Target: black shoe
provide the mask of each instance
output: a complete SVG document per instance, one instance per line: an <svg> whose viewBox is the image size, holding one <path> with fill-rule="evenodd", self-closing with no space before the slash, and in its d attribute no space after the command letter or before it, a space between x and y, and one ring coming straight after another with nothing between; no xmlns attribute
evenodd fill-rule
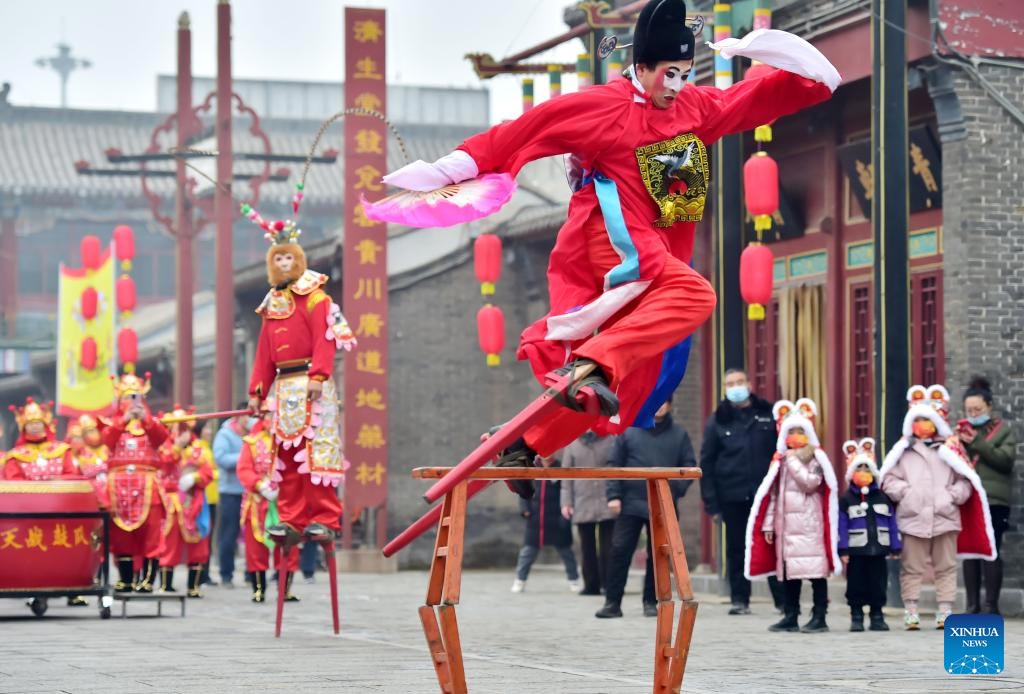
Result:
<svg viewBox="0 0 1024 694"><path fill-rule="evenodd" d="M658 607L657 603L651 603L645 602L643 605L643 613L645 617L658 617Z"/></svg>
<svg viewBox="0 0 1024 694"><path fill-rule="evenodd" d="M201 579L202 565L195 565L190 567L189 566L187 582L188 587L187 598L204 598L200 591Z"/></svg>
<svg viewBox="0 0 1024 694"><path fill-rule="evenodd" d="M581 388L589 387L598 399L601 414L606 417L611 417L617 414L620 406L619 399L609 386L606 378L599 367L588 375L570 384L563 398L558 398L561 403L574 410L582 411L576 399ZM574 367L578 369L583 366L593 364L593 360L581 359L557 369L553 372L556 376L562 377L570 373Z"/></svg>
<svg viewBox="0 0 1024 694"><path fill-rule="evenodd" d="M768 630L772 632L799 632L800 628L798 622L798 612L792 612L784 615L783 619L782 619L768 627Z"/></svg>
<svg viewBox="0 0 1024 694"><path fill-rule="evenodd" d="M865 631L863 614L859 615L855 615L851 617L851 623L849 631L852 632L863 632Z"/></svg>
<svg viewBox="0 0 1024 694"><path fill-rule="evenodd" d="M266 532L276 541L287 547L298 544L302 541L302 534L289 524L283 523L279 523L267 528Z"/></svg>
<svg viewBox="0 0 1024 694"><path fill-rule="evenodd" d="M253 592L251 600L255 603L263 603L266 598L266 571L256 571L252 573L251 583L253 588Z"/></svg>
<svg viewBox="0 0 1024 694"><path fill-rule="evenodd" d="M826 612L825 608L812 608L812 616L809 622L800 629L801 633L819 633L829 631L825 618Z"/></svg>
<svg viewBox="0 0 1024 694"><path fill-rule="evenodd" d="M889 631L889 625L885 622L883 613L880 610L877 612L872 611L869 615L869 631Z"/></svg>
<svg viewBox="0 0 1024 694"><path fill-rule="evenodd" d="M537 452L530 448L523 437L519 437L500 452L499 457L494 464L497 467L534 467L534 461L537 456ZM489 433L492 436L500 430L502 425L490 428Z"/></svg>
<svg viewBox="0 0 1024 694"><path fill-rule="evenodd" d="M731 607L728 612L728 615L750 615L751 611L748 605L740 603L733 603Z"/></svg>
<svg viewBox="0 0 1024 694"><path fill-rule="evenodd" d="M161 592L176 592L173 586L173 581L174 567L160 567L161 584L160 589Z"/></svg>
<svg viewBox="0 0 1024 694"><path fill-rule="evenodd" d="M88 602L84 597L79 596L67 597L67 606L71 607L75 607L88 606Z"/></svg>
<svg viewBox="0 0 1024 694"><path fill-rule="evenodd" d="M305 538L311 541L326 543L332 542L335 538L335 534L333 530L320 523L313 523L305 528L304 533Z"/></svg>
<svg viewBox="0 0 1024 694"><path fill-rule="evenodd" d="M135 583L134 590L139 593L150 594L154 592L154 581L158 572L158 560L155 558L146 558L143 562L142 569Z"/></svg>
<svg viewBox="0 0 1024 694"><path fill-rule="evenodd" d="M133 560L132 556L122 556L117 558L117 567L119 575L119 579L114 584L114 591L120 593L125 593L132 592L134 579Z"/></svg>
<svg viewBox="0 0 1024 694"><path fill-rule="evenodd" d="M294 572L288 572L285 581L285 602L298 602L302 600L298 597L291 592L291 587L294 576Z"/></svg>
<svg viewBox="0 0 1024 694"><path fill-rule="evenodd" d="M606 602L602 608L595 613L595 617L602 619L615 618L621 618L623 615L619 604L610 602Z"/></svg>

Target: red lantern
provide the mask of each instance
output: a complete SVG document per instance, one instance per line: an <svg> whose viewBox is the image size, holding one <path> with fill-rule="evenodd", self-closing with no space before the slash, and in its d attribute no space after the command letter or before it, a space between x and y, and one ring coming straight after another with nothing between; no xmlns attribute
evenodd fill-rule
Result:
<svg viewBox="0 0 1024 694"><path fill-rule="evenodd" d="M97 359L97 345L93 337L87 337L81 342L80 349L79 362L82 368L88 371L92 370L96 367Z"/></svg>
<svg viewBox="0 0 1024 694"><path fill-rule="evenodd" d="M757 152L748 159L744 166L744 188L745 200L748 211L754 218L755 231L766 231L770 229L772 224L772 216L779 208L779 192L778 167L775 161L765 152Z"/></svg>
<svg viewBox="0 0 1024 694"><path fill-rule="evenodd" d="M90 235L82 238L80 245L80 251L82 263L85 268L92 270L96 269L100 266L101 246L100 238Z"/></svg>
<svg viewBox="0 0 1024 694"><path fill-rule="evenodd" d="M138 358L138 341L136 332L130 328L123 328L119 330L117 338L118 351L121 362L126 365L130 364L134 365Z"/></svg>
<svg viewBox="0 0 1024 694"><path fill-rule="evenodd" d="M773 254L769 247L760 243L754 242L747 246L741 254L739 271L741 296L748 305L748 320L763 320L765 316L765 306L771 301L774 276L774 261Z"/></svg>
<svg viewBox="0 0 1024 694"><path fill-rule="evenodd" d="M83 317L87 320L91 320L96 316L98 308L98 294L95 288L88 287L82 292L80 300L80 310Z"/></svg>
<svg viewBox="0 0 1024 694"><path fill-rule="evenodd" d="M478 336L480 349L486 354L486 362L489 367L500 365L500 354L505 345L505 329L503 311L499 308L488 303L479 310L477 316Z"/></svg>
<svg viewBox="0 0 1024 694"><path fill-rule="evenodd" d="M502 243L500 238L493 234L482 234L474 240L474 267L476 276L481 285L481 292L483 296L493 295L495 291L495 283L500 279L502 260Z"/></svg>
<svg viewBox="0 0 1024 694"><path fill-rule="evenodd" d="M136 289L135 284L132 278L128 276L123 276L117 280L116 287L116 297L118 310L122 312L129 312L135 309L136 301Z"/></svg>
<svg viewBox="0 0 1024 694"><path fill-rule="evenodd" d="M122 271L128 272L131 268L131 262L135 255L134 236L132 228L126 225L120 225L114 228L113 234L116 254L121 264Z"/></svg>

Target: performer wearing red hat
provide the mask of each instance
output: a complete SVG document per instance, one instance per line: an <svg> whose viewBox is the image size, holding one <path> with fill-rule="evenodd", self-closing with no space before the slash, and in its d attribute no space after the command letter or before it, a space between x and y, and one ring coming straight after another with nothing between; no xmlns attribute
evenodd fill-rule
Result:
<svg viewBox="0 0 1024 694"><path fill-rule="evenodd" d="M121 592L134 591L152 593L160 551L163 510L159 502L157 473L164 466L157 451L168 437L167 428L150 414L145 402L145 396L150 389L149 373L143 379L132 373L127 373L115 380L115 393L118 400L118 413L103 432L104 442L111 451L108 467L107 489L110 502L113 523L110 530L110 549L116 558L119 574L114 590ZM139 559L141 569L138 575L134 575L134 559Z"/></svg>
<svg viewBox="0 0 1024 694"><path fill-rule="evenodd" d="M205 499L205 489L213 478L213 459L211 451L194 435L194 421L171 424L170 436L158 449L164 469L158 474L158 490L164 514L159 559L162 591L173 592L173 568L181 562L183 553L188 567L187 594L189 598L201 598L200 587L201 572L210 554L209 537L210 526L209 511ZM170 417L181 418L193 413L195 408L186 410L176 405Z"/></svg>
<svg viewBox="0 0 1024 694"><path fill-rule="evenodd" d="M337 348L351 349L356 341L339 308L323 289L328 276L307 269L306 256L298 241L301 232L292 220L268 222L246 204L242 212L261 227L271 244L266 257L270 290L257 310L263 319L249 387L250 407L255 412L264 398L273 414L271 428L274 439L274 480L280 485L277 506L281 522L267 529L272 537L289 547L305 539L327 543L340 529L341 506L337 489L343 480L345 467L338 427L337 391L332 376Z"/></svg>
<svg viewBox="0 0 1024 694"><path fill-rule="evenodd" d="M52 412L52 403L37 403L31 397L26 399L24 406L20 407L10 406L19 427L20 434L15 446L6 453L3 473L4 479L21 480L47 480L79 476L71 457L69 444L55 440L54 419Z"/></svg>

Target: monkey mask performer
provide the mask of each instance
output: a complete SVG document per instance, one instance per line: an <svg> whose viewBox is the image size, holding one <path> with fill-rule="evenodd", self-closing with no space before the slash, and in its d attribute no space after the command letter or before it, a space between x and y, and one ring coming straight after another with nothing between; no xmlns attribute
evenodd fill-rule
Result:
<svg viewBox="0 0 1024 694"><path fill-rule="evenodd" d="M10 480L27 480L40 481L80 476L72 461L69 444L55 440L54 419L52 412L52 403L37 403L31 397L26 399L24 406L18 408L12 405L8 408L13 412L20 431L15 447L8 451L5 457L3 472L3 478Z"/></svg>
<svg viewBox="0 0 1024 694"><path fill-rule="evenodd" d="M150 388L149 373L142 378L133 373L126 373L114 381L118 402L118 412L103 432L104 442L111 452L108 462L107 488L113 523L110 532L110 551L116 558L120 578L115 583L115 591L151 593L157 570L161 544L162 507L159 497L157 474L163 466L158 450L168 437L168 432L162 423L149 412L144 399ZM133 576L135 559L140 559L141 570L137 576Z"/></svg>
<svg viewBox="0 0 1024 694"><path fill-rule="evenodd" d="M755 80L742 81L724 90L687 84L695 53L695 35L686 22L686 6L682 0L651 0L640 12L634 32L633 64L622 78L553 99L469 139L456 150L433 163L417 161L384 177L385 183L412 191L440 191L396 206L400 194L375 203L363 202L367 216L384 221L403 221L429 207L443 209L450 191L482 188L504 177L511 193L513 178L527 162L555 155L573 155L575 186L566 221L558 234L548 269L550 313L523 331L517 357L529 360L540 383L588 364L598 368L570 385L564 408L533 426L501 453L500 465L531 465L535 455L550 456L591 428L600 435L620 433L631 425L653 427L653 412L682 381L688 349L687 338L709 318L717 300L710 284L690 266L696 224L703 216L709 181L708 147L724 135L739 133L829 99L842 78L821 52L799 37L777 30L756 30L741 40L729 38L714 46L726 57L745 56L780 69ZM592 389L600 404L600 416L581 413L575 396L584 385ZM452 209L448 225L473 219L473 206L463 206L463 212Z"/></svg>
<svg viewBox="0 0 1024 694"><path fill-rule="evenodd" d="M337 494L346 466L339 436L337 391L332 376L337 348L352 349L357 342L339 308L322 288L328 279L326 275L307 269L306 255L298 242L301 233L293 220L268 222L249 206L243 204L242 213L262 228L270 245L266 258L270 290L256 311L263 319L249 387L250 409L256 413L264 397L274 416L270 428L273 439L275 468L272 478L278 485L277 505L280 522L266 530L273 539L289 547L304 540L329 543L340 529L341 504ZM297 193L293 208L296 212L302 193Z"/></svg>
<svg viewBox="0 0 1024 694"><path fill-rule="evenodd" d="M173 592L173 568L180 563L184 553L188 567L187 586L187 597L201 599L200 586L201 572L210 554L210 518L204 490L212 480L214 463L211 451L194 434L195 420L174 423L171 427L170 436L161 446L159 452L164 466L158 477L158 490L164 513L160 559L161 591ZM194 408L186 410L177 405L171 413L171 418L180 419L194 414Z"/></svg>

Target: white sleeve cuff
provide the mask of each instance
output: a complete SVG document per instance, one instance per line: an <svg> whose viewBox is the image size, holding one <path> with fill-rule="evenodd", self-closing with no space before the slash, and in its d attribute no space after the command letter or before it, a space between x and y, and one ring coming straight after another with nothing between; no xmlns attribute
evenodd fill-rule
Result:
<svg viewBox="0 0 1024 694"><path fill-rule="evenodd" d="M741 39L727 38L708 45L713 49L719 51L722 56L728 59L738 56L743 56L802 76L825 84L833 92L842 83L842 78L836 69L820 51L804 39L784 31L771 29L759 29L749 33Z"/></svg>

